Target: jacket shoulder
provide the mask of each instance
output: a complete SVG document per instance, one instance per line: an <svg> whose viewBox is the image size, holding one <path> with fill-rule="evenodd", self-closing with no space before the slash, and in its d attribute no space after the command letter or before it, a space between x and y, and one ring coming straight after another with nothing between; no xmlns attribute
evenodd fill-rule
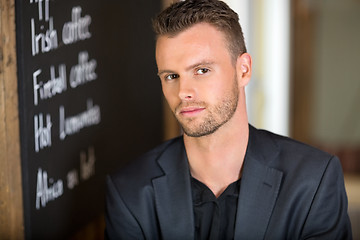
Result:
<svg viewBox="0 0 360 240"><path fill-rule="evenodd" d="M287 137L278 135L265 130L252 129L252 137L253 139L251 144L256 151L252 150L252 152L256 152L258 159L268 166L276 169L284 173L286 179L294 177L299 177L301 176L309 181L319 181L326 170L330 164L340 166L339 171L341 171L341 167L339 159L336 157L315 147L309 145Z"/></svg>
<svg viewBox="0 0 360 240"><path fill-rule="evenodd" d="M132 186L133 188L137 185L144 185L151 184L151 180L156 177L164 174L157 161L168 149L172 145L181 143L182 137L178 137L167 141L161 144L137 158L129 162L124 166L114 173L108 176L114 182L115 186L121 187Z"/></svg>
<svg viewBox="0 0 360 240"><path fill-rule="evenodd" d="M280 155L284 155L288 156L292 159L302 159L311 158L313 162L321 159L329 159L335 157L328 153L313 146L307 144L288 137L279 135L265 130L257 130L257 138L265 140L270 141L277 147L275 148L279 150Z"/></svg>

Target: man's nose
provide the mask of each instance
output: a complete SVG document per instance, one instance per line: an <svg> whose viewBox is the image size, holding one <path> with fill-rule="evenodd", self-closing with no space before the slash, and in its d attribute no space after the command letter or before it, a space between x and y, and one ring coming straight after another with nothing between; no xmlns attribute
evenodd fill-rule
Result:
<svg viewBox="0 0 360 240"><path fill-rule="evenodd" d="M195 99L196 95L196 93L194 83L192 79L188 78L181 78L179 82L179 98L183 101L190 101Z"/></svg>

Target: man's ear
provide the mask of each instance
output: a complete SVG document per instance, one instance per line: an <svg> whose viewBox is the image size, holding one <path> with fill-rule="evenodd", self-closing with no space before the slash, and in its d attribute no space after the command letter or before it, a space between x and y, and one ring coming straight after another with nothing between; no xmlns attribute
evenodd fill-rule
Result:
<svg viewBox="0 0 360 240"><path fill-rule="evenodd" d="M251 78L252 70L252 60L251 56L247 53L243 53L243 54L238 56L237 62L236 64L236 68L238 79L238 85L241 87L245 87L249 82Z"/></svg>

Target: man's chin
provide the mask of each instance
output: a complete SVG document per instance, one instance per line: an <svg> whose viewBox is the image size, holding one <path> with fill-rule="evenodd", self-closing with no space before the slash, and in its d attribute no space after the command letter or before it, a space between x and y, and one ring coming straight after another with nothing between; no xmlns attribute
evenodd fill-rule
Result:
<svg viewBox="0 0 360 240"><path fill-rule="evenodd" d="M185 135L189 137L197 138L204 137L208 136L214 133L218 128L204 129L198 130L194 130L182 128Z"/></svg>

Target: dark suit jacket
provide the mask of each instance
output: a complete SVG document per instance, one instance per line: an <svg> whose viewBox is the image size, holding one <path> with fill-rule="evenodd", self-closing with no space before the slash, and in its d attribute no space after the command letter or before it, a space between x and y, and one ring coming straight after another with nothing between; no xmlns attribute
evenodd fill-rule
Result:
<svg viewBox="0 0 360 240"><path fill-rule="evenodd" d="M351 229L347 211L347 198L344 186L342 170L338 158L293 140L264 131L258 130L250 126L249 142L244 163L237 209L235 232L235 239L324 239L328 240L339 239L351 239ZM163 144L131 163L116 174L107 178L106 215L106 237L112 239L194 239L194 218L190 180L190 173L182 136Z"/></svg>

